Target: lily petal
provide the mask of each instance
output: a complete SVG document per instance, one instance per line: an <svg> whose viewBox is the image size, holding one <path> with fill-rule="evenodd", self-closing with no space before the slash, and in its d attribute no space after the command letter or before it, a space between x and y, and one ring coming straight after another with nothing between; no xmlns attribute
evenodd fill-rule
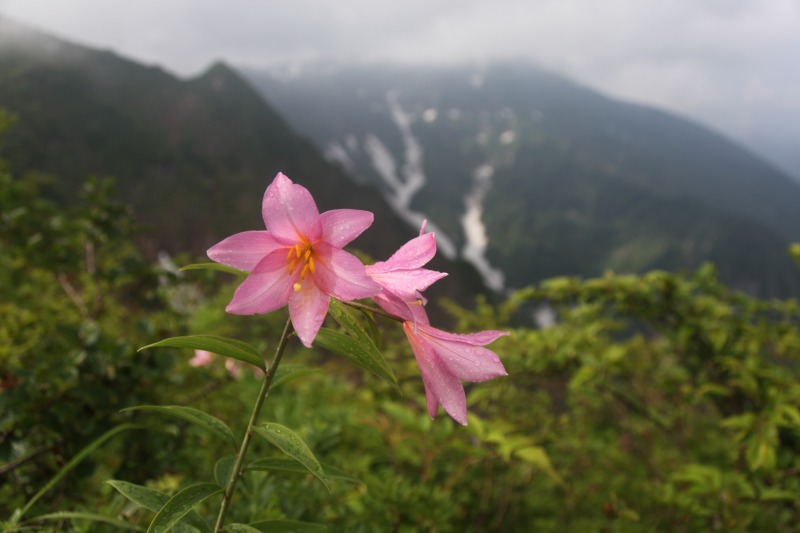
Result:
<svg viewBox="0 0 800 533"><path fill-rule="evenodd" d="M310 242L318 240L321 234L318 209L310 193L305 187L295 184L281 172L266 189L262 203L262 215L267 229L278 241L293 244L304 240Z"/></svg>
<svg viewBox="0 0 800 533"><path fill-rule="evenodd" d="M414 323L430 324L424 305L410 304L397 296L385 290L380 293L372 297L373 301L386 312L407 321Z"/></svg>
<svg viewBox="0 0 800 533"><path fill-rule="evenodd" d="M348 244L357 237L373 223L374 215L370 211L347 209L339 209L325 212L320 215L320 222L322 234L322 240L337 248L341 248Z"/></svg>
<svg viewBox="0 0 800 533"><path fill-rule="evenodd" d="M427 400L433 397L453 419L463 425L467 424L466 398L463 386L458 377L448 372L446 367L439 362L438 357L427 342L425 338L414 332L415 326L408 322L404 322L403 327L411 345L425 386ZM436 408L429 402L428 407L430 416L435 417Z"/></svg>
<svg viewBox="0 0 800 533"><path fill-rule="evenodd" d="M244 281L236 290L232 300L226 308L227 313L246 315L267 313L282 307L287 304L292 287L293 281L287 269L285 256L281 250L272 253L260 261Z"/></svg>
<svg viewBox="0 0 800 533"><path fill-rule="evenodd" d="M418 334L425 337L431 350L436 354L437 358L447 369L449 373L464 381L477 382L486 381L495 377L506 376L507 372L495 352L469 341L469 335L462 335L450 334L423 324L418 324ZM454 337L460 339L454 341Z"/></svg>
<svg viewBox="0 0 800 533"><path fill-rule="evenodd" d="M321 291L311 279L302 280L300 291L290 293L288 304L292 324L299 338L304 346L311 348L313 341L321 326L327 313L329 305L329 296Z"/></svg>
<svg viewBox="0 0 800 533"><path fill-rule="evenodd" d="M363 264L354 256L342 250L335 248L324 242L315 244L316 267L314 277L315 282L322 291L342 301L349 301L357 299L370 297L380 292L381 287L367 276Z"/></svg>
<svg viewBox="0 0 800 533"><path fill-rule="evenodd" d="M255 267L265 256L278 249L285 249L285 245L280 244L272 237L268 231L246 231L230 236L208 249L207 254L210 259L219 263L246 271L252 271Z"/></svg>
<svg viewBox="0 0 800 533"><path fill-rule="evenodd" d="M399 248L385 263L395 268L417 268L422 266L428 262L435 256L436 250L436 245L435 238L433 233L428 233L419 236L409 241Z"/></svg>
<svg viewBox="0 0 800 533"><path fill-rule="evenodd" d="M422 268L381 271L378 265L367 265L366 268L367 275L381 285L384 289L397 295L402 299L407 300L416 300L416 293L426 289L435 282L440 279L447 276L447 273L439 272Z"/></svg>

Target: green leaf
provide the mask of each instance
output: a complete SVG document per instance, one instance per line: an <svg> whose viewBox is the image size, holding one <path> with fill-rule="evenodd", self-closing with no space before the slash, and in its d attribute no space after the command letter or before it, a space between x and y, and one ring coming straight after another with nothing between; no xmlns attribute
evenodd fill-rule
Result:
<svg viewBox="0 0 800 533"><path fill-rule="evenodd" d="M319 369L315 369L299 365L281 365L277 370L271 384L271 389L291 381L300 377L314 373L321 373Z"/></svg>
<svg viewBox="0 0 800 533"><path fill-rule="evenodd" d="M261 533L261 530L245 524L235 523L224 527L224 530L233 533Z"/></svg>
<svg viewBox="0 0 800 533"><path fill-rule="evenodd" d="M293 459L287 458L266 458L252 462L246 469L246 471L275 471L300 474L308 474L308 469ZM328 478L338 479L353 483L361 483L360 480L341 470L327 463L320 462Z"/></svg>
<svg viewBox="0 0 800 533"><path fill-rule="evenodd" d="M314 344L344 357L359 366L374 373L381 378L397 386L397 380L391 368L386 362L371 340L365 343L356 340L340 332L326 328L321 328L315 339Z"/></svg>
<svg viewBox="0 0 800 533"><path fill-rule="evenodd" d="M216 435L225 440L232 446L234 450L238 450L238 444L232 432L224 422L215 417L200 410L194 408L182 406L159 406L145 405L143 406L135 406L120 410L123 412L138 410L145 410L158 412L178 417L188 421L205 430Z"/></svg>
<svg viewBox="0 0 800 533"><path fill-rule="evenodd" d="M514 451L515 455L530 465L543 471L554 481L559 485L563 487L566 485L563 479L553 467L546 452L542 447L535 446L525 448Z"/></svg>
<svg viewBox="0 0 800 533"><path fill-rule="evenodd" d="M179 269L180 271L199 270L207 270L218 271L236 275L239 276L247 276L249 273L245 271L217 263L197 263L183 266Z"/></svg>
<svg viewBox="0 0 800 533"><path fill-rule="evenodd" d="M321 465L303 440L294 432L288 428L279 424L273 423L267 423L255 427L254 431L288 455L298 461L323 483L330 492L330 487L328 479Z"/></svg>
<svg viewBox="0 0 800 533"><path fill-rule="evenodd" d="M120 480L108 480L107 483L132 502L152 512L158 512L169 499L167 495L157 490Z"/></svg>
<svg viewBox="0 0 800 533"><path fill-rule="evenodd" d="M125 497L132 502L150 511L157 513L170 499L168 495L158 490L119 480L110 480L106 482L113 487ZM211 529L205 520L195 511L193 510L184 517L183 522L197 530L210 533Z"/></svg>
<svg viewBox="0 0 800 533"><path fill-rule="evenodd" d="M207 351L254 365L261 369L266 370L265 361L257 349L249 344L233 339L212 335L194 335L169 338L140 348L139 351L155 347L173 347Z"/></svg>
<svg viewBox="0 0 800 533"><path fill-rule="evenodd" d="M116 518L93 513L79 512L57 512L39 516L35 518L25 521L23 525L44 521L77 520L85 520L110 524L124 530L133 531L144 531L143 527L116 519Z"/></svg>
<svg viewBox="0 0 800 533"><path fill-rule="evenodd" d="M227 486L233 474L236 460L236 456L227 456L218 460L215 465L214 471L215 479L220 486Z"/></svg>
<svg viewBox="0 0 800 533"><path fill-rule="evenodd" d="M23 508L14 514L14 518L18 520L46 493L54 486L70 471L84 459L98 448L109 439L118 433L131 429L140 429L141 426L130 424L123 424L108 431L93 441L79 452L52 478L46 483L44 487L31 498Z"/></svg>
<svg viewBox="0 0 800 533"><path fill-rule="evenodd" d="M268 520L250 524L250 526L263 533L315 533L327 531L327 526L320 524L288 520Z"/></svg>
<svg viewBox="0 0 800 533"><path fill-rule="evenodd" d="M345 349L338 351L333 347L327 348L383 378L397 386L397 380L391 368L383 357L369 329L364 327L357 317L357 313L350 308L336 300L332 299L329 308L329 312L346 333L350 340L354 341L357 348L346 345L342 346L341 339L336 345ZM368 317L368 322L372 323L372 319ZM324 337L322 342L327 341Z"/></svg>
<svg viewBox="0 0 800 533"><path fill-rule="evenodd" d="M186 488L182 490L169 499L157 513L146 532L151 533L157 533L166 532L176 524L196 506L203 501L224 491L221 487L214 483L200 483Z"/></svg>

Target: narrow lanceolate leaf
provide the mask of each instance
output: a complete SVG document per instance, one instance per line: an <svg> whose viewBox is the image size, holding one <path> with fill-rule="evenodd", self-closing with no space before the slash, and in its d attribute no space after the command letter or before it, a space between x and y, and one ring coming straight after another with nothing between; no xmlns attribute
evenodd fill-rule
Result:
<svg viewBox="0 0 800 533"><path fill-rule="evenodd" d="M267 423L254 428L255 433L261 436L300 463L315 476L330 490L329 482L324 470L305 442L294 432L288 428L279 424L271 423Z"/></svg>
<svg viewBox="0 0 800 533"><path fill-rule="evenodd" d="M248 272L228 266L217 263L197 263L187 265L180 268L180 271L197 270L210 270L223 272L239 276L247 276Z"/></svg>
<svg viewBox="0 0 800 533"><path fill-rule="evenodd" d="M307 474L308 470L303 465L292 459L288 458L266 458L255 461L246 467L246 471L275 471L288 473ZM341 470L327 463L319 462L329 479L337 479L353 483L361 483L361 481Z"/></svg>
<svg viewBox="0 0 800 533"><path fill-rule="evenodd" d="M165 532L174 526L197 505L203 501L215 495L223 492L223 489L218 485L214 483L200 483L186 488L177 493L165 503L163 507L159 510L148 528L147 533L158 533Z"/></svg>
<svg viewBox="0 0 800 533"><path fill-rule="evenodd" d="M113 487L130 501L147 510L157 513L170 499L168 495L155 489L119 480L110 480L106 482ZM195 529L204 532L211 533L211 528L205 520L196 511L192 510L183 519L183 523L191 526Z"/></svg>
<svg viewBox="0 0 800 533"><path fill-rule="evenodd" d="M380 353L372 341L368 337L366 342L346 335L337 331L326 328L321 328L316 336L314 344L344 357L359 366L374 373L381 378L397 386L397 380L391 368Z"/></svg>
<svg viewBox="0 0 800 533"><path fill-rule="evenodd" d="M168 347L185 348L197 350L203 350L248 363L265 371L266 367L264 359L256 348L244 342L224 337L211 335L194 335L169 338L140 348L139 351L155 347Z"/></svg>
<svg viewBox="0 0 800 533"><path fill-rule="evenodd" d="M130 424L123 424L108 431L93 441L79 452L52 478L29 500L23 508L14 514L14 518L18 520L47 492L54 486L70 471L85 458L92 453L110 438L123 431L131 429L139 429L141 426Z"/></svg>
<svg viewBox="0 0 800 533"><path fill-rule="evenodd" d="M224 531L231 533L262 533L261 530L255 528L246 524L234 523L224 527Z"/></svg>
<svg viewBox="0 0 800 533"><path fill-rule="evenodd" d="M33 519L27 521L22 524L23 527L40 522L52 521L75 520L85 520L95 522L106 523L114 526L126 531L145 531L143 527L119 520L115 518L92 513L80 512L57 512L39 516Z"/></svg>
<svg viewBox="0 0 800 533"><path fill-rule="evenodd" d="M271 389L275 389L276 387L303 376L315 373L320 373L320 370L298 365L281 365L277 370L271 384Z"/></svg>
<svg viewBox="0 0 800 533"><path fill-rule="evenodd" d="M238 450L238 444L232 432L224 422L213 416L200 410L189 407L181 406L157 406L145 405L130 407L122 410L122 412L137 410L144 410L153 411L166 414L184 419L205 430L221 438L229 443L234 450Z"/></svg>
<svg viewBox="0 0 800 533"><path fill-rule="evenodd" d="M367 329L363 326L356 317L356 313L350 308L339 302L338 300L332 299L329 306L329 312L340 326L344 328L347 333L356 337L369 336Z"/></svg>
<svg viewBox="0 0 800 533"><path fill-rule="evenodd" d="M215 479L220 486L227 486L233 474L236 460L236 456L227 456L218 460L215 465L214 471Z"/></svg>
<svg viewBox="0 0 800 533"><path fill-rule="evenodd" d="M250 527L254 528L258 531L264 533L318 533L327 531L327 526L320 524L288 520L268 520L250 524Z"/></svg>

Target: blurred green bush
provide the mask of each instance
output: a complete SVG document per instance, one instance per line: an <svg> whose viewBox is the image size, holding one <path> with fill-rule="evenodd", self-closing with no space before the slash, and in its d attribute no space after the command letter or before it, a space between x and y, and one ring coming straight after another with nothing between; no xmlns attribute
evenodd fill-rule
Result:
<svg viewBox="0 0 800 533"><path fill-rule="evenodd" d="M423 387L410 348L394 323L381 324L382 349L400 377L400 391L330 355L292 345L284 361L322 369L271 391L262 418L294 428L334 474L331 494L310 475L250 471L244 477L230 521L278 518L328 523L330 531L792 531L800 521L800 306L797 301L759 301L721 286L711 265L689 275L655 272L639 276L608 275L597 279L556 278L517 292L497 306L480 299L473 311L449 305L460 330L511 329L512 335L493 344L510 375L467 389L471 423L464 429L442 414L433 422L426 415ZM137 353L136 348L163 338L192 332L236 336L265 348L277 337L284 316L232 317L222 311L232 288L213 284L222 274L194 272L179 276L171 266L153 267L134 246L136 230L130 211L109 199L107 182L88 180L80 204L60 208L42 197L40 178L13 179L0 167L0 514L4 518L27 501L76 452L112 426L133 418L147 425L103 446L36 505L38 512L86 509L146 525L153 513L131 506L102 481L114 477L172 492L193 482L214 480L214 462L224 454L222 446L184 424L146 413L119 414L119 409L136 404L184 404L210 411L241 432L259 384L247 371L237 381L226 374L221 361L201 370L185 364L191 354L162 349ZM104 530L99 526L66 520L58 526L68 530ZM256 442L253 457L280 455L262 442ZM530 327L533 313L552 317L543 328Z"/></svg>

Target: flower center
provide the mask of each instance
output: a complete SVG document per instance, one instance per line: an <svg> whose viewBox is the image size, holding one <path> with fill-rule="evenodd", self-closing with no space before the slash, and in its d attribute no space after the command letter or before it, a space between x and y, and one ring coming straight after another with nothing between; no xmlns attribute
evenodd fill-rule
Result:
<svg viewBox="0 0 800 533"><path fill-rule="evenodd" d="M310 272L313 276L315 272L315 267L311 243L305 242L302 244L298 243L294 247L290 248L287 257L287 264L290 275L299 269L300 271L300 280L304 280L306 275ZM295 283L294 288L295 292L300 291L300 283Z"/></svg>

